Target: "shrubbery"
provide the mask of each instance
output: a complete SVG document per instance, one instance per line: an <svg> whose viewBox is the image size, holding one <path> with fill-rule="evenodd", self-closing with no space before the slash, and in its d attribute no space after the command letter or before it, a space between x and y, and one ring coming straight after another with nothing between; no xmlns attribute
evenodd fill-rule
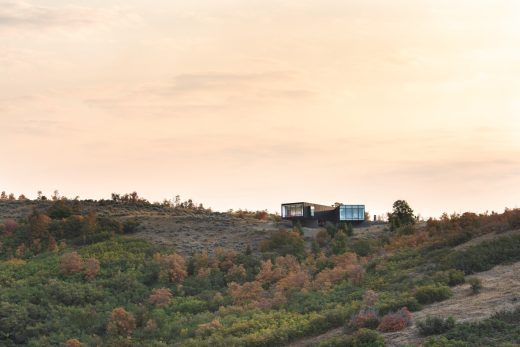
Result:
<svg viewBox="0 0 520 347"><path fill-rule="evenodd" d="M488 241L471 247L463 251L458 251L451 254L444 260L444 266L461 270L468 274L489 270L496 265L507 262L520 261L520 235L506 237L502 237L492 241Z"/></svg>
<svg viewBox="0 0 520 347"><path fill-rule="evenodd" d="M402 330L411 325L412 319L412 315L406 307L405 307L394 313L387 314L382 318L377 330L383 332L393 332Z"/></svg>
<svg viewBox="0 0 520 347"><path fill-rule="evenodd" d="M320 342L315 347L384 347L385 345L384 338L379 334L375 331L368 329L361 329L352 335L346 335L335 337L330 338Z"/></svg>
<svg viewBox="0 0 520 347"><path fill-rule="evenodd" d="M429 304L447 299L447 298L451 297L452 293L449 287L444 285L425 285L427 286L418 287L415 292L415 296L417 300L420 304Z"/></svg>
<svg viewBox="0 0 520 347"><path fill-rule="evenodd" d="M436 335L444 333L452 329L455 325L455 320L451 317L445 318L433 316L427 316L426 319L417 322L417 326L421 335L423 336Z"/></svg>
<svg viewBox="0 0 520 347"><path fill-rule="evenodd" d="M261 245L261 250L264 252L272 251L279 255L283 256L288 255L293 255L299 259L303 259L305 254L305 241L298 232L292 232L281 231L274 234L267 240Z"/></svg>
<svg viewBox="0 0 520 347"><path fill-rule="evenodd" d="M482 288L482 282L479 278L473 277L467 280L469 284L473 294L479 294Z"/></svg>

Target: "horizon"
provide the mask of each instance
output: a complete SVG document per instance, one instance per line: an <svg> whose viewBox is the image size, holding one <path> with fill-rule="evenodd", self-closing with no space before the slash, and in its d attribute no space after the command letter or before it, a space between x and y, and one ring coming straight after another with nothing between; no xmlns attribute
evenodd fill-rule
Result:
<svg viewBox="0 0 520 347"><path fill-rule="evenodd" d="M78 195L73 195L69 196L60 194L59 190L55 190L51 194L47 194L43 191L41 191L41 196L46 198L43 200L38 200L38 195L39 191L34 196L22 193L18 194L12 193L16 200L6 200L9 201L21 201L17 198L22 195L30 201L45 201L52 202L64 199L67 201L72 201L76 199L81 201L90 200L96 201L107 200L112 200L110 195L114 194L123 195L133 193L137 193L139 198L144 200L151 204L161 204L167 201L172 204L174 203L176 197L159 199L149 199L145 196L139 195L139 192L134 191L132 192L122 193L113 192L107 197L100 197L96 198L88 197L82 197ZM197 201L188 197L178 196L183 203L191 199L195 205L202 204L204 208L216 212L223 213L231 211L267 211L268 213L280 215L281 208L281 204L299 202L301 201L288 201L280 202L278 210L262 209L250 209L238 207L234 208L215 209L201 201ZM460 215L467 212L479 215L484 215L496 213L500 214L508 210L518 209L518 207L506 207L502 210L470 211L471 210L449 211L445 211L437 216L425 216L419 211L415 210L413 206L410 206L414 211L415 216L425 221L430 218L439 219L445 214L451 216L456 214ZM375 215L385 221L386 215L392 211L392 205L387 210ZM327 206L334 206L337 202L330 204L323 204L319 202L312 201L307 201L305 202L320 204ZM374 215L369 209L365 210L370 214L371 222ZM58 192L57 199L53 199L53 194ZM11 192L1 191L7 195L11 194Z"/></svg>
<svg viewBox="0 0 520 347"><path fill-rule="evenodd" d="M172 200L176 194L218 211L243 209L277 211L282 202L307 201L323 204L364 204L371 215L389 213L395 200L402 199L425 218L454 213L496 211L519 207L520 185L520 32L518 0L462 0L334 1L226 0L216 3L206 0L173 3L161 0L152 5L141 0L117 1L48 0L44 5L32 0L0 0L0 37L4 45L0 54L0 116L2 169L0 173L0 190L34 197L39 189L49 197L55 189L65 196L98 199L135 191L151 201Z"/></svg>

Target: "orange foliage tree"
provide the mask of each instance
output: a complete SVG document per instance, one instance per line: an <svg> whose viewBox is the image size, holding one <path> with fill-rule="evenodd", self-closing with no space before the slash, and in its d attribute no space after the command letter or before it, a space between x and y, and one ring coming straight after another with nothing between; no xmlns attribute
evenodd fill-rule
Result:
<svg viewBox="0 0 520 347"><path fill-rule="evenodd" d="M135 319L132 314L127 312L123 307L119 307L112 310L111 315L109 321L107 325L107 332L112 335L126 336L130 336L135 329L136 326Z"/></svg>
<svg viewBox="0 0 520 347"><path fill-rule="evenodd" d="M100 270L100 262L95 258L89 258L84 264L84 269L85 277L89 280L94 280L97 274Z"/></svg>
<svg viewBox="0 0 520 347"><path fill-rule="evenodd" d="M154 289L153 289L148 299L148 303L159 307L164 307L168 305L172 297L172 294L169 288L156 288Z"/></svg>
<svg viewBox="0 0 520 347"><path fill-rule="evenodd" d="M84 266L83 261L81 257L78 253L74 251L74 252L65 253L61 258L60 261L60 271L66 274L70 274L77 273L82 271Z"/></svg>
<svg viewBox="0 0 520 347"><path fill-rule="evenodd" d="M185 260L181 255L175 253L164 255L156 253L153 258L156 263L160 266L159 278L164 281L168 281L174 283L181 284L187 276L187 270Z"/></svg>
<svg viewBox="0 0 520 347"><path fill-rule="evenodd" d="M228 283L228 289L229 293L232 298L234 303L238 305L242 306L253 303L261 299L264 293L261 283L257 281L247 282L242 285L235 282Z"/></svg>

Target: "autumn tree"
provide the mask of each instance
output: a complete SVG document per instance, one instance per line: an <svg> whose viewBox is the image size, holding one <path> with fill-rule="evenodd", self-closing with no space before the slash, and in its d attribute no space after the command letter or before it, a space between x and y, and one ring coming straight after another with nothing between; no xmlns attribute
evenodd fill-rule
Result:
<svg viewBox="0 0 520 347"><path fill-rule="evenodd" d="M154 289L153 289L148 299L148 303L152 305L154 305L158 307L163 307L168 305L172 297L172 294L170 289L166 288L156 288Z"/></svg>
<svg viewBox="0 0 520 347"><path fill-rule="evenodd" d="M11 219L8 219L3 222L4 227L4 231L6 235L10 235L11 234L15 231L18 226L17 222L15 220Z"/></svg>
<svg viewBox="0 0 520 347"><path fill-rule="evenodd" d="M81 257L78 253L74 251L74 252L65 253L61 258L60 261L60 269L62 273L66 274L70 274L77 273L82 271L84 266L83 261Z"/></svg>
<svg viewBox="0 0 520 347"><path fill-rule="evenodd" d="M110 335L123 336L130 336L135 329L136 325L135 319L132 314L128 312L122 307L119 307L112 310L109 321L107 325L107 331Z"/></svg>
<svg viewBox="0 0 520 347"><path fill-rule="evenodd" d="M254 302L260 300L264 291L260 282L256 281L251 282L247 282L242 285L235 282L231 282L228 286L228 291L233 300L236 305L241 305L241 306L253 303Z"/></svg>
<svg viewBox="0 0 520 347"><path fill-rule="evenodd" d="M163 255L159 253L156 253L153 258L155 263L157 263L160 267L159 278L164 281L167 281L178 284L181 284L187 276L187 270L184 258L180 255L175 253L171 254Z"/></svg>
<svg viewBox="0 0 520 347"><path fill-rule="evenodd" d="M238 255L237 251L221 248L220 247L215 250L215 256L218 262L218 266L222 271L226 272L231 268L233 267L235 260L235 259Z"/></svg>
<svg viewBox="0 0 520 347"><path fill-rule="evenodd" d="M100 270L100 262L95 258L90 258L85 261L84 266L84 270L85 278L89 280L94 280L97 274Z"/></svg>
<svg viewBox="0 0 520 347"><path fill-rule="evenodd" d="M51 220L48 216L35 210L34 209L32 213L29 217L29 231L31 240L39 239L41 240L47 238L49 233L49 227Z"/></svg>

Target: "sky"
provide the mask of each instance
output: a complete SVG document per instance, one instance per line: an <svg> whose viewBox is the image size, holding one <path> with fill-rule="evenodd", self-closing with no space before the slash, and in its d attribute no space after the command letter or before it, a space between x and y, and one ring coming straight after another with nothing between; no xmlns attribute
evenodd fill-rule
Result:
<svg viewBox="0 0 520 347"><path fill-rule="evenodd" d="M281 202L306 201L325 204L337 202L363 204L372 215L390 211L394 200L404 199L423 217L466 211L483 212L520 207L520 2L516 0L284 0L156 0L152 2L141 0L0 0L0 190L35 197L38 189L49 195L56 189L67 197L109 198L111 193L136 192L154 202L180 195L218 210L241 209L278 211Z"/></svg>

